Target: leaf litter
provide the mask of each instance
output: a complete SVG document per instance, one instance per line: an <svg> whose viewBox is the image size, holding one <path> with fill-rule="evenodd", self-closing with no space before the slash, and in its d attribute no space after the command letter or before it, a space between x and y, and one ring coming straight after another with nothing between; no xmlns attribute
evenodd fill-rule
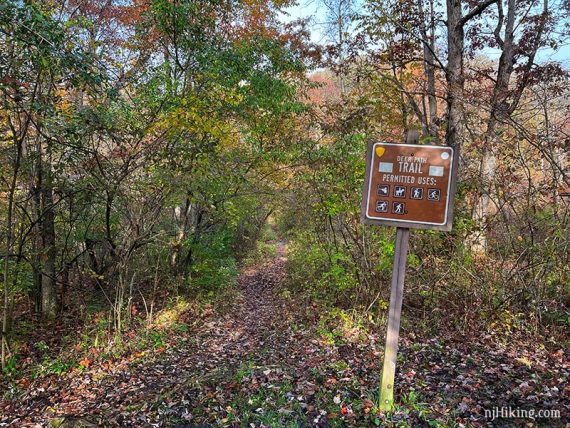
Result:
<svg viewBox="0 0 570 428"><path fill-rule="evenodd" d="M393 413L384 416L376 407L383 338L383 332L369 333L359 340L339 343L325 339L318 331L318 305L305 303L294 296L284 297L282 292L286 286L284 245L280 243L277 257L269 262L244 271L240 278L240 292L223 315L211 312L191 328L169 339L169 346L157 350L137 353L118 361L97 364L88 359L80 361L83 370L19 381L20 395L9 398L6 393L0 402L0 426L40 427L45 426L118 426L122 427L203 426L291 427L368 426L454 426L462 427L505 426L570 426L570 362L567 349L548 350L520 340L505 344L490 334L479 338L447 337L420 339L409 333L401 338L395 391L398 403ZM484 412L495 407L558 410L561 418L547 420L505 419L490 420Z"/></svg>

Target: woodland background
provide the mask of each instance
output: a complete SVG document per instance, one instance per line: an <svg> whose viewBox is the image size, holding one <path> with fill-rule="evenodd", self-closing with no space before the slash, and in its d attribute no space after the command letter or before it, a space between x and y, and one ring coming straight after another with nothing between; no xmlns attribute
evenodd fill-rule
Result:
<svg viewBox="0 0 570 428"><path fill-rule="evenodd" d="M6 395L21 381L86 368L96 362L138 349L160 349L172 333L161 321L191 307L220 311L235 298L239 270L276 255L275 239L286 241L288 289L316 313L322 334L335 340L348 330L382 329L387 315L394 236L393 228L365 227L359 221L366 145L370 141L404 142L407 131L419 130L421 143L448 144L462 149L453 232L414 231L411 241L404 308L404 330L424 337L480 337L487 334L506 341L524 338L542 349L568 349L570 320L569 188L570 108L568 63L552 61L547 53L566 48L570 27L568 1L534 0L362 1L322 0L327 11L326 44L311 43L309 21L282 22L280 14L292 1L235 0L27 1L5 0L0 3L0 132L2 319L2 385Z"/></svg>

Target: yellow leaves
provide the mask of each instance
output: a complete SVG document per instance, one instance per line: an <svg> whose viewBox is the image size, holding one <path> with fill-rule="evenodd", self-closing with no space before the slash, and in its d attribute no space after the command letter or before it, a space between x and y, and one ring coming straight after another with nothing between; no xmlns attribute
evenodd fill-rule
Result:
<svg viewBox="0 0 570 428"><path fill-rule="evenodd" d="M101 280L101 281L105 279L104 275L100 275L98 274L94 271L90 269L88 269L87 272L88 274L91 278Z"/></svg>
<svg viewBox="0 0 570 428"><path fill-rule="evenodd" d="M520 364L525 366L530 369L531 367L532 369L532 361L530 361L527 357L523 356L523 357L516 358L516 361Z"/></svg>
<svg viewBox="0 0 570 428"><path fill-rule="evenodd" d="M154 322L154 326L160 328L166 328L171 327L176 324L181 315L186 312L190 309L190 303L181 298L176 301L174 305L161 311L156 318Z"/></svg>
<svg viewBox="0 0 570 428"><path fill-rule="evenodd" d="M55 100L57 100L55 106L63 115L67 117L71 116L72 110L72 106L69 100L69 95L65 89L60 88L55 91Z"/></svg>
<svg viewBox="0 0 570 428"><path fill-rule="evenodd" d="M236 147L240 140L239 132L233 121L219 114L230 105L239 104L242 100L242 95L235 93L225 92L220 89L210 94L210 99L205 99L192 96L182 100L179 107L166 113L155 127L157 131L170 131L178 133L185 131L188 133L197 135L198 138L208 137L218 141L218 146L224 149Z"/></svg>

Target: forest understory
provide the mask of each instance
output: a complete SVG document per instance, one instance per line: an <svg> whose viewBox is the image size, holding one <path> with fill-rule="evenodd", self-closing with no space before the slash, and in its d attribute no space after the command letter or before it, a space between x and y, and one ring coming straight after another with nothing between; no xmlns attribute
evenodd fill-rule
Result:
<svg viewBox="0 0 570 428"><path fill-rule="evenodd" d="M9 391L0 402L0 426L53 427L127 426L138 427L164 426L187 427L198 426L319 427L352 426L490 426L567 426L570 422L570 361L567 353L555 343L542 344L531 338L487 335L462 337L442 331L430 338L414 334L413 329L405 329L401 342L396 381L396 408L386 415L376 408L384 335L384 331L373 326L323 325L319 304L308 301L288 288L285 272L286 256L284 242L277 242L277 255L244 269L239 278L239 287L226 307L207 306L182 309L164 330L160 340L108 359L94 351L86 353L79 366L59 374L46 374L33 379L23 378L0 384ZM516 418L492 419L484 412L495 408L559 410L559 417L542 419ZM125 333L126 341L135 334Z"/></svg>

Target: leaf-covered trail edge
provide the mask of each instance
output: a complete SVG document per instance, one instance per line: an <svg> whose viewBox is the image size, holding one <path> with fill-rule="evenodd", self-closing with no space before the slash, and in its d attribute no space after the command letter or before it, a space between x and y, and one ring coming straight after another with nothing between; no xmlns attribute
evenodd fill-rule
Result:
<svg viewBox="0 0 570 428"><path fill-rule="evenodd" d="M493 337L421 340L408 331L402 336L396 384L397 409L390 416L377 413L375 405L383 342L383 331L367 332L345 340L331 340L323 331L318 306L302 300L287 288L285 269L285 244L279 241L277 256L265 264L245 270L240 277L240 291L225 314L207 313L190 331L177 333L162 352L142 352L114 363L94 365L81 372L76 371L60 376L44 376L30 383L19 399L0 401L0 426L375 426L489 426L484 411L497 406L510 406L514 408L559 410L562 417L541 422L549 426L566 426L570 421L570 364L566 350L534 349L530 343L502 343ZM520 426L537 421L509 419L493 421L493 426Z"/></svg>

